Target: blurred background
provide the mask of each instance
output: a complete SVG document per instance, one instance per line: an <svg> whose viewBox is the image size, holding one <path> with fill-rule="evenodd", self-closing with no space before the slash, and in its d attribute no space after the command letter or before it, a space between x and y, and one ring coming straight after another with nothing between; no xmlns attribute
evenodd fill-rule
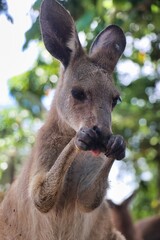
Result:
<svg viewBox="0 0 160 240"><path fill-rule="evenodd" d="M110 24L116 24L124 30L127 40L127 45L124 54L118 64L114 73L114 77L117 88L121 91L122 103L117 106L113 112L113 133L120 134L126 139L127 145L126 158L120 162L116 161L110 175L110 187L108 195L114 202L119 203L127 197L136 189L137 193L132 202L131 210L134 220L160 213L160 26L160 0L86 0L61 0L60 2L70 11L75 21L81 43L87 52L95 36L104 28ZM41 0L30 0L26 1L16 0L0 0L0 113L0 191L5 191L21 169L22 164L26 159L35 140L36 133L42 124L44 120L52 99L58 78L59 70L59 62L51 57L45 49L41 37L39 23L39 12Z"/></svg>

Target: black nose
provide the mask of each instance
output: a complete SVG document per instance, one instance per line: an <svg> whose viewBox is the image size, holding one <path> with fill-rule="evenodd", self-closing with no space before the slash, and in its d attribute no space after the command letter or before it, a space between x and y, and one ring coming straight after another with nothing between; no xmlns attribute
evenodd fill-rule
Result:
<svg viewBox="0 0 160 240"><path fill-rule="evenodd" d="M93 125L93 129L99 137L100 135L101 137L101 131L99 127L95 125L94 127Z"/></svg>
<svg viewBox="0 0 160 240"><path fill-rule="evenodd" d="M103 130L105 129L101 129L103 128L97 126L96 124L95 127L94 125L92 129L96 132L96 133L99 137L104 138L105 138L105 139L110 137L112 134L113 133L110 133L109 129L106 133L106 131Z"/></svg>
<svg viewBox="0 0 160 240"><path fill-rule="evenodd" d="M105 132L100 128L96 125L92 128L96 133L98 138L98 142L97 143L102 150L103 152L104 150L106 145L112 134L113 133L107 132L107 133Z"/></svg>

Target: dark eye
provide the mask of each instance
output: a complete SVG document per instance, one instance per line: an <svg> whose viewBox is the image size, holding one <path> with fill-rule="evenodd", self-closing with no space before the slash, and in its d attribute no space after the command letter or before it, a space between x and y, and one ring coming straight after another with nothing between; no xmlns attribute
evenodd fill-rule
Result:
<svg viewBox="0 0 160 240"><path fill-rule="evenodd" d="M122 102L122 100L120 96L113 98L112 104L112 108L114 108L117 104L118 102Z"/></svg>
<svg viewBox="0 0 160 240"><path fill-rule="evenodd" d="M74 98L80 101L82 101L86 99L86 95L83 89L77 88L73 88L71 91L71 93L73 97Z"/></svg>

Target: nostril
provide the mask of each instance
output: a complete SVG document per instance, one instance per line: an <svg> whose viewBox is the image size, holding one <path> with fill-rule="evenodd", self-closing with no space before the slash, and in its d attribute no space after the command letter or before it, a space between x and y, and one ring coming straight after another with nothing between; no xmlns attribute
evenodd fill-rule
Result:
<svg viewBox="0 0 160 240"><path fill-rule="evenodd" d="M93 126L93 130L95 131L99 128L96 126L97 125Z"/></svg>
<svg viewBox="0 0 160 240"><path fill-rule="evenodd" d="M103 109L103 107L101 106L98 107L101 109Z"/></svg>
<svg viewBox="0 0 160 240"><path fill-rule="evenodd" d="M93 125L93 130L98 134L96 135L100 135L100 131L101 132L99 128L97 128L99 127L95 125L94 127Z"/></svg>

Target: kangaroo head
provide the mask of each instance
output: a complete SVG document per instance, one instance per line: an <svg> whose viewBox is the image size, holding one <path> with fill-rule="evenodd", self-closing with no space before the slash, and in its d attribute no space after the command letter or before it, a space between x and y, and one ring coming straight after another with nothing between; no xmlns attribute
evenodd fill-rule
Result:
<svg viewBox="0 0 160 240"><path fill-rule="evenodd" d="M64 121L73 129L78 132L80 128L86 127L91 128L96 127L98 128L107 135L111 133L111 114L120 96L114 84L112 77L112 73L117 62L124 50L126 43L125 37L123 32L117 25L111 25L102 31L96 38L92 44L89 54L84 52L80 43L73 19L67 11L58 3L54 0L44 0L41 7L40 20L42 33L45 46L52 56L60 60L64 67L62 75L57 87L56 102L57 110L60 117Z"/></svg>

